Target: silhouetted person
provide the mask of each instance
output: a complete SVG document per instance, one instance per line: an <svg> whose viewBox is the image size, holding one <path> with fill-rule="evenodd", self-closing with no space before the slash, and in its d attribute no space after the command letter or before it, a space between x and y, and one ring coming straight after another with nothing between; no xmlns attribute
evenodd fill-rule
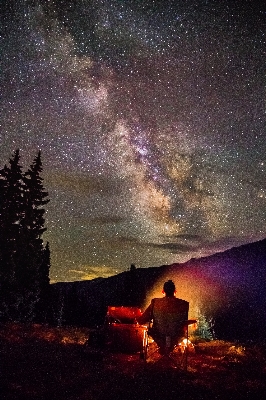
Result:
<svg viewBox="0 0 266 400"><path fill-rule="evenodd" d="M152 325L149 329L149 333L153 338L161 350L164 351L166 345L172 349L179 339L184 336L184 330L186 326L188 318L189 303L186 301L175 297L176 289L173 280L169 280L164 283L163 290L164 298L156 298L152 299L151 303L138 320L141 325L152 321ZM168 339L168 343L166 343Z"/></svg>

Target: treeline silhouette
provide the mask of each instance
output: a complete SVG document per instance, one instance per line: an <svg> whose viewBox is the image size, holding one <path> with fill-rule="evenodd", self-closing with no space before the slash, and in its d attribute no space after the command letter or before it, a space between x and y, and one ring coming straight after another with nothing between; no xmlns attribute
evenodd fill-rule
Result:
<svg viewBox="0 0 266 400"><path fill-rule="evenodd" d="M44 244L42 235L46 229L44 216L45 212L44 206L49 202L48 195L43 186L41 154L40 150L27 170L23 172L20 162L20 151L16 149L9 161L0 171L0 320L25 322L34 321L44 321L46 317L47 302L49 294L49 280L50 256L49 243Z"/></svg>

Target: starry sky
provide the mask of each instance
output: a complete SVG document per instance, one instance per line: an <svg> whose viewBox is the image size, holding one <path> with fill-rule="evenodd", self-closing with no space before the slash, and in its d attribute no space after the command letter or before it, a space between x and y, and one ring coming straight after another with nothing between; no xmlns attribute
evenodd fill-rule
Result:
<svg viewBox="0 0 266 400"><path fill-rule="evenodd" d="M132 262L140 268L188 261L192 257L201 257L266 237L266 210L265 55L266 15L263 3L250 0L198 0L153 1L139 0L50 0L43 1L1 0L1 111L0 156L1 169L18 147L23 167L27 168L40 149L42 153L44 186L49 192L50 202L47 206L45 241L49 241L51 250L51 282L83 280L109 276L129 269Z"/></svg>

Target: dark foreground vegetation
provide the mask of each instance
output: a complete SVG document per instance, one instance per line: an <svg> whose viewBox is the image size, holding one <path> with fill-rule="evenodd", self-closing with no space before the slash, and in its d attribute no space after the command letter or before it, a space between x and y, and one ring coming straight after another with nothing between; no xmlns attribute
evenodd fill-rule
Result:
<svg viewBox="0 0 266 400"><path fill-rule="evenodd" d="M0 331L1 359L1 399L9 400L26 399L88 400L113 399L191 399L264 399L266 394L266 350L265 343L245 345L224 341L195 342L195 352L190 353L188 371L181 371L167 364L145 364L140 358L138 354L130 354L112 353L106 349L98 349L93 345L91 331L87 328L52 328L47 326L35 324L17 324L9 323L1 326Z"/></svg>

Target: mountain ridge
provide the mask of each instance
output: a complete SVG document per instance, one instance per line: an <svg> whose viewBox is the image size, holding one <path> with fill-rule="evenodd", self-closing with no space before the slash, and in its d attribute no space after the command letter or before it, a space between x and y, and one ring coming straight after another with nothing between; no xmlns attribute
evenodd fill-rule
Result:
<svg viewBox="0 0 266 400"><path fill-rule="evenodd" d="M186 299L190 304L190 316L198 318L202 316L209 321L215 320L215 331L217 336L231 339L252 337L254 327L257 336L261 336L266 327L262 317L266 309L266 238L256 242L249 243L207 256L191 259L183 263L175 263L158 267L134 268L106 278L97 278L87 281L59 282L51 284L52 311L49 317L52 323L82 326L98 326L102 324L108 305L125 306L137 306L143 309L148 305L152 297L160 297L163 283L166 279L171 279L175 282L177 290L177 297Z"/></svg>

